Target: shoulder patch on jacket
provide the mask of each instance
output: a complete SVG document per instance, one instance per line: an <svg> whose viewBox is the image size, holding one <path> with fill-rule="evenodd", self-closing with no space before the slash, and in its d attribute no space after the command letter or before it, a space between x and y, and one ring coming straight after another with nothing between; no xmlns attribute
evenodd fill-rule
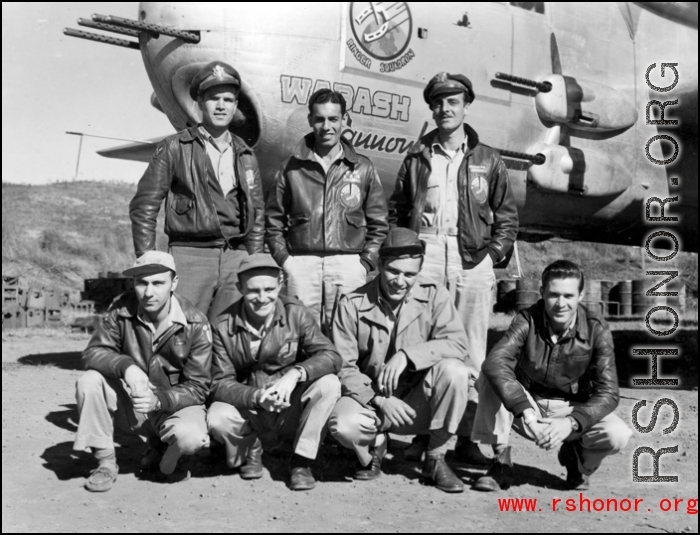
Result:
<svg viewBox="0 0 700 535"><path fill-rule="evenodd" d="M212 343L212 334L208 324L204 324L203 327L203 332L204 332L209 343Z"/></svg>

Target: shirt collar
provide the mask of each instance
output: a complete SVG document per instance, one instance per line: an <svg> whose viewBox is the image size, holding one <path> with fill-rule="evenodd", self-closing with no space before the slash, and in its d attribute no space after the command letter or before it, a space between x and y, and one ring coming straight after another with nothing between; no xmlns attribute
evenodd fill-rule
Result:
<svg viewBox="0 0 700 535"><path fill-rule="evenodd" d="M218 148L214 139L212 135L201 125L198 126L199 131L203 138L211 143ZM227 130L224 135L225 142L229 145L232 145L232 137L229 130Z"/></svg>
<svg viewBox="0 0 700 535"><path fill-rule="evenodd" d="M439 140L439 136L435 136L433 143L430 145L430 149L433 154L437 151L436 150L441 152L444 154L448 154L448 152ZM461 144L458 146L457 150L463 152L461 153L466 153L468 145L468 138L465 133L465 137Z"/></svg>
<svg viewBox="0 0 700 535"><path fill-rule="evenodd" d="M330 163L332 163L343 158L344 156L344 151L342 143L338 143L339 149L338 153L335 157ZM314 158L318 161L322 161L322 157L314 150L312 150Z"/></svg>
<svg viewBox="0 0 700 535"><path fill-rule="evenodd" d="M164 324L169 326L174 323L177 323L183 326L187 326L187 320L184 312L178 300L171 293L170 304L170 308ZM140 321L150 328L152 332L156 332L155 327L148 316L139 304L137 312L137 316Z"/></svg>

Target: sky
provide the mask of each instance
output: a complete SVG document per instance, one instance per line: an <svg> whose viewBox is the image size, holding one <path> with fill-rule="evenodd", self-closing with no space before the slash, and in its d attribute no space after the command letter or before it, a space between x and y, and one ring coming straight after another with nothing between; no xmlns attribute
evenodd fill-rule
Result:
<svg viewBox="0 0 700 535"><path fill-rule="evenodd" d="M76 18L89 18L94 13L115 15L133 19L137 16L138 2L76 2L68 3L2 2L2 182L41 184L75 179L79 136L67 135L66 130L136 140L143 140L172 133L174 129L165 116L150 105L151 87L139 51L63 36L62 29L67 27L99 33L103 32L77 26ZM136 182L144 172L147 164L106 158L96 154L96 150L126 144L122 141L84 137L78 179L84 180Z"/></svg>

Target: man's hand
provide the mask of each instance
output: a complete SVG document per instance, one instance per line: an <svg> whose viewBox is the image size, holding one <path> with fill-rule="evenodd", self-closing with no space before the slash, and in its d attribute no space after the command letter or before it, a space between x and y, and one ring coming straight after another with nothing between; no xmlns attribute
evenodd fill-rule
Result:
<svg viewBox="0 0 700 535"><path fill-rule="evenodd" d="M400 377L407 366L408 360L406 355L403 351L399 351L384 365L383 365L377 380L379 390L388 396L392 396L394 391L397 389Z"/></svg>
<svg viewBox="0 0 700 535"><path fill-rule="evenodd" d="M135 411L140 413L147 414L155 411L158 403L158 399L151 388L147 388L142 391L132 391L131 396L133 406Z"/></svg>
<svg viewBox="0 0 700 535"><path fill-rule="evenodd" d="M264 410L271 412L280 412L285 409L291 405L279 401L275 395L269 393L268 390L264 390L257 404Z"/></svg>
<svg viewBox="0 0 700 535"><path fill-rule="evenodd" d="M540 442L544 440L544 432L547 426L539 421L540 420L536 419L535 420L525 424L530 430L534 436L536 442L539 446Z"/></svg>
<svg viewBox="0 0 700 535"><path fill-rule="evenodd" d="M124 381L126 382L130 395L137 393L143 393L153 386L149 383L149 377L142 369L135 365L131 365L126 370L124 376Z"/></svg>
<svg viewBox="0 0 700 535"><path fill-rule="evenodd" d="M407 404L401 400L395 397L384 398L380 396L374 398L375 402L387 419L393 426L398 427L411 425L413 424L413 420L416 416L416 412Z"/></svg>
<svg viewBox="0 0 700 535"><path fill-rule="evenodd" d="M563 441L568 438L572 431L571 421L565 417L561 418L542 418L538 419L539 423L544 424L545 428L542 432L541 437L537 442L537 445L543 449L548 450L554 449L560 446Z"/></svg>
<svg viewBox="0 0 700 535"><path fill-rule="evenodd" d="M301 378L301 372L296 368L292 368L265 390L264 391L258 403L266 410L277 412L289 407L291 395Z"/></svg>

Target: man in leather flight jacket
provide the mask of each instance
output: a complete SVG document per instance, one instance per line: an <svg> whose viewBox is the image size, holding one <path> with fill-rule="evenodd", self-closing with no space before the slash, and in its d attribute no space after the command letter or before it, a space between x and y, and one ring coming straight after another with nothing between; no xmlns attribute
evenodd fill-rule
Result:
<svg viewBox="0 0 700 535"><path fill-rule="evenodd" d="M438 73L425 87L423 95L432 112L437 128L422 137L406 156L398 174L394 191L389 201L389 221L392 226L407 227L417 232L427 245L426 258L423 273L448 287L467 333L468 345L468 365L473 381L478 377L482 363L485 358L489 316L492 309L492 288L495 282L494 265L503 259L512 247L518 228L518 215L506 167L497 151L480 142L477 133L464 122L475 96L471 81L461 74ZM468 440L476 407L476 390L471 387L467 415L455 451L459 459L474 464L483 464L488 462L477 446ZM406 454L410 459L420 453L412 447Z"/></svg>
<svg viewBox="0 0 700 535"><path fill-rule="evenodd" d="M291 157L281 167L269 196L266 209L266 241L272 255L284 271L287 278L287 294L296 297L312 310L317 320L325 329L329 325L337 291L344 293L365 284L367 273L376 268L378 250L388 232L386 199L376 171L368 158L358 155L350 144L341 137L346 105L343 95L327 88L314 93L309 100L309 124L314 130L301 140Z"/></svg>
<svg viewBox="0 0 700 535"><path fill-rule="evenodd" d="M118 474L113 438L114 427L148 437L150 446L141 462L141 470L145 472L157 468L171 480L187 477L185 468L177 469L181 455L191 455L209 444L204 405L210 385L212 340L208 321L204 315L185 299L173 293L178 283L173 256L159 251L149 251L137 259L134 265L123 273L134 278L134 291L128 292L117 300L97 328L82 356L86 371L77 382L76 395L80 418L74 449L81 451L91 450L100 464L87 480L86 489L93 491L108 491L112 486Z"/></svg>
<svg viewBox="0 0 700 535"><path fill-rule="evenodd" d="M202 112L202 124L182 131L160 142L130 204L133 240L137 256L156 248L156 221L161 204L165 198L165 232L169 238L169 249L177 263L181 279L179 293L189 300L212 320L240 296L236 287L236 274L241 260L250 253L262 252L264 236L264 207L262 185L256 156L244 141L230 132L229 127L236 111L240 85L239 73L226 63L214 61L201 69L191 82L190 95Z"/></svg>
<svg viewBox="0 0 700 535"><path fill-rule="evenodd" d="M240 263L239 282L242 297L220 316L214 330L212 403L208 415L208 425L214 439L225 445L228 465L233 468L241 466L240 474L243 479L255 479L262 476L261 456L263 447L274 447L285 441L293 441L290 488L294 490L309 490L315 486L311 465L317 454L329 415L340 395L340 384L336 375L342 364L342 359L329 339L322 334L311 313L296 299L278 296L281 288L280 269L272 257L266 254L253 254Z"/></svg>
<svg viewBox="0 0 700 535"><path fill-rule="evenodd" d="M520 434L536 442L542 449L551 450L560 446L559 461L567 470L567 488L583 490L589 487L589 476L596 471L605 457L618 452L625 446L631 435L631 430L613 413L619 402L618 384L612 335L606 322L596 314L580 304L584 283L584 276L577 264L560 259L547 267L542 274L541 301L516 315L505 335L490 352L482 368L482 375L478 381L479 401L472 437L473 441L493 445L496 456L487 474L476 481L475 490L492 491L510 486L513 471L508 440L511 426Z"/></svg>

